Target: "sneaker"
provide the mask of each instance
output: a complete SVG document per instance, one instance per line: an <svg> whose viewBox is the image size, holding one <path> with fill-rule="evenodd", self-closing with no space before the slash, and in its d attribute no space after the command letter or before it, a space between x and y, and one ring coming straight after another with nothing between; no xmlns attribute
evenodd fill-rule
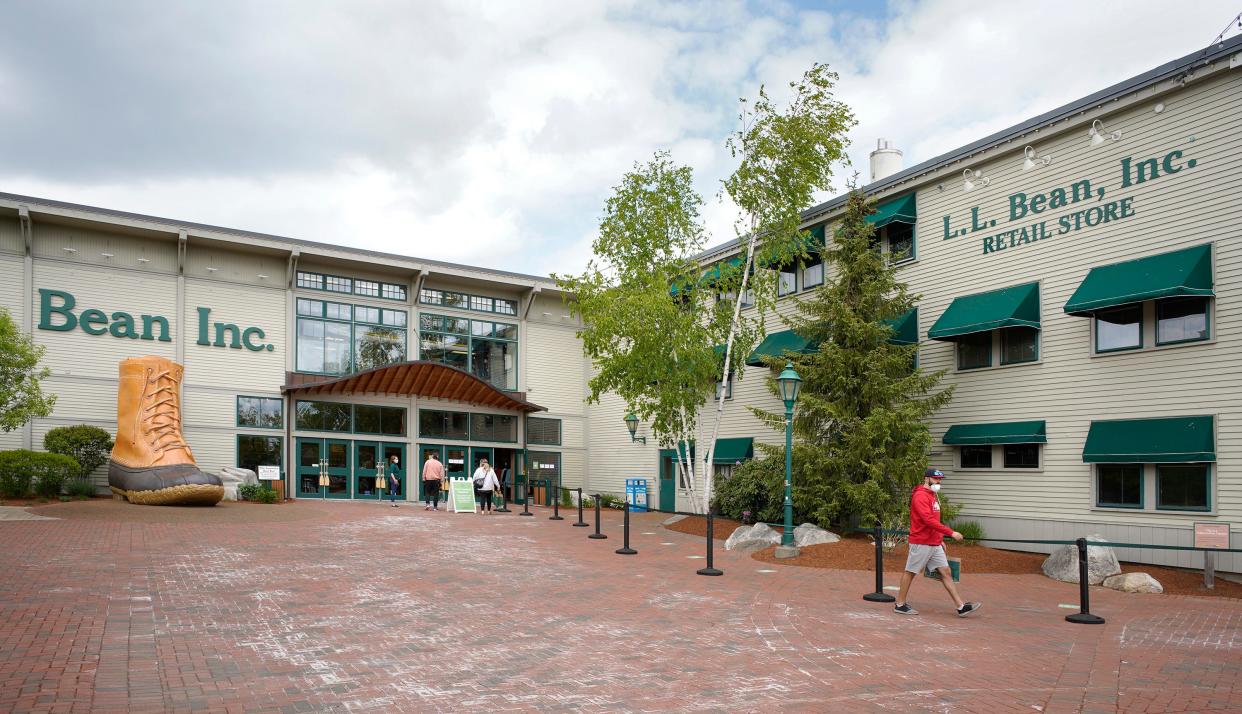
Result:
<svg viewBox="0 0 1242 714"><path fill-rule="evenodd" d="M966 602L963 607L957 610L957 615L960 617L965 617L979 610L981 606L981 603L973 602Z"/></svg>
<svg viewBox="0 0 1242 714"><path fill-rule="evenodd" d="M907 603L900 605L896 605L894 608L894 612L905 615L916 615L920 613Z"/></svg>

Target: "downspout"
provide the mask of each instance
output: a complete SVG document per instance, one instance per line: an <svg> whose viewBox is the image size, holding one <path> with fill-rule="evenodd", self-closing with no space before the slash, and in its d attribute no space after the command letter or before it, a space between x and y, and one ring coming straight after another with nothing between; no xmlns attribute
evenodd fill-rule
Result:
<svg viewBox="0 0 1242 714"><path fill-rule="evenodd" d="M185 318L185 275L184 271L188 248L188 235L186 230L179 230L177 241L176 311L180 331L179 339L176 341L175 356L177 363L184 365L185 361L185 345L189 327Z"/></svg>
<svg viewBox="0 0 1242 714"><path fill-rule="evenodd" d="M33 334L33 294L34 290L33 281L33 235L31 218L27 206L21 204L18 208L19 224L19 229L24 242L23 279L23 294L25 298L21 329L28 334ZM33 439L33 420L28 420L22 430L22 448L28 450L32 449Z"/></svg>

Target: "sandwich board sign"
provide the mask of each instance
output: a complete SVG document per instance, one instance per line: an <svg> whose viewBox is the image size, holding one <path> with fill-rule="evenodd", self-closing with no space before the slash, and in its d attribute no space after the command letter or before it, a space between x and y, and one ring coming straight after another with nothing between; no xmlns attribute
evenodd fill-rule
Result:
<svg viewBox="0 0 1242 714"><path fill-rule="evenodd" d="M474 513L476 505L473 488L473 484L471 480L462 478L450 480L450 501L454 512L465 512Z"/></svg>

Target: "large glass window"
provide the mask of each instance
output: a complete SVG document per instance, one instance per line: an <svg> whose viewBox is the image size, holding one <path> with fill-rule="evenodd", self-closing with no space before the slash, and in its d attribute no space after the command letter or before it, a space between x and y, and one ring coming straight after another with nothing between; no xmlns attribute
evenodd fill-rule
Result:
<svg viewBox="0 0 1242 714"><path fill-rule="evenodd" d="M517 423L516 418L510 415L501 415L474 413L471 417L471 440L477 441L507 442L512 443L517 441Z"/></svg>
<svg viewBox="0 0 1242 714"><path fill-rule="evenodd" d="M469 414L462 412L454 412L438 410L421 410L419 414L419 434L420 438L455 439L465 440L469 439Z"/></svg>
<svg viewBox="0 0 1242 714"><path fill-rule="evenodd" d="M405 331L385 327L366 325L355 325L356 372L406 361Z"/></svg>
<svg viewBox="0 0 1242 714"><path fill-rule="evenodd" d="M1007 444L1003 446L1005 468L1039 468L1039 444Z"/></svg>
<svg viewBox="0 0 1242 714"><path fill-rule="evenodd" d="M333 432L350 432L352 427L351 412L351 405L347 403L326 402L318 401L299 401L296 405L296 413L295 422L297 430Z"/></svg>
<svg viewBox="0 0 1242 714"><path fill-rule="evenodd" d="M1107 352L1141 348L1143 344L1142 330L1143 308L1141 303L1095 313L1096 352Z"/></svg>
<svg viewBox="0 0 1242 714"><path fill-rule="evenodd" d="M558 419L535 417L527 417L527 443L541 445L561 445L561 434L562 422Z"/></svg>
<svg viewBox="0 0 1242 714"><path fill-rule="evenodd" d="M354 433L375 434L390 436L405 436L405 418L406 412L405 408L371 405L354 405Z"/></svg>
<svg viewBox="0 0 1242 714"><path fill-rule="evenodd" d="M960 456L961 468L992 468L992 447L989 445L984 446L976 445L960 446Z"/></svg>
<svg viewBox="0 0 1242 714"><path fill-rule="evenodd" d="M956 341L958 369L962 370L979 368L991 366L992 348L992 332L982 332L960 336Z"/></svg>
<svg viewBox="0 0 1242 714"><path fill-rule="evenodd" d="M352 279L338 276L328 275L324 277L324 289L331 292L350 293L353 291Z"/></svg>
<svg viewBox="0 0 1242 714"><path fill-rule="evenodd" d="M258 474L258 466L283 466L283 439L279 436L264 436L240 434L237 438L237 447L236 464L238 468L248 469Z"/></svg>
<svg viewBox="0 0 1242 714"><path fill-rule="evenodd" d="M296 355L298 371L322 374L346 374L404 361L406 357L406 311L392 310L299 298L296 304L298 319Z"/></svg>
<svg viewBox="0 0 1242 714"><path fill-rule="evenodd" d="M1156 467L1157 509L1170 510L1210 511L1210 466L1206 464L1161 464Z"/></svg>
<svg viewBox="0 0 1242 714"><path fill-rule="evenodd" d="M1143 508L1143 464L1097 464L1097 474L1096 502L1098 507Z"/></svg>
<svg viewBox="0 0 1242 714"><path fill-rule="evenodd" d="M1157 323L1156 332L1156 341L1158 345L1205 340L1209 338L1208 313L1208 300L1204 298L1176 298L1156 302Z"/></svg>
<svg viewBox="0 0 1242 714"><path fill-rule="evenodd" d="M328 374L343 374L349 372L350 358L351 327L349 323L333 322L301 318L298 321L297 352L297 367L299 371Z"/></svg>
<svg viewBox="0 0 1242 714"><path fill-rule="evenodd" d="M1001 333L1001 357L1000 361L1001 365L1038 361L1039 330L1026 327L1005 328Z"/></svg>
<svg viewBox="0 0 1242 714"><path fill-rule="evenodd" d="M421 340L421 359L443 363L470 372L498 389L513 390L517 388L517 325L486 321L477 321L434 315L424 314L420 316Z"/></svg>
<svg viewBox="0 0 1242 714"><path fill-rule="evenodd" d="M237 411L236 422L238 427L259 428L283 428L283 399L279 398L238 396L237 401Z"/></svg>
<svg viewBox="0 0 1242 714"><path fill-rule="evenodd" d="M532 479L548 479L556 483L561 473L561 454L556 452L546 452L532 451L527 453L527 472Z"/></svg>

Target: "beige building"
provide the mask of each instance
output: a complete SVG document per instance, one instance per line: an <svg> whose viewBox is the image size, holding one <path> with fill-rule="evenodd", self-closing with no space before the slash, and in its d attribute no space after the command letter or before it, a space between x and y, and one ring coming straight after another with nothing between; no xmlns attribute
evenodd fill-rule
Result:
<svg viewBox="0 0 1242 714"><path fill-rule="evenodd" d="M951 472L945 491L995 538L1069 538L1096 532L1114 541L1190 545L1195 523L1226 523L1242 531L1242 382L1237 376L1242 338L1242 54L1241 40L1175 61L907 170L883 144L867 191L881 203L875 220L883 245L920 301L897 337L918 342L921 367L945 371L956 397L933 421L930 463ZM54 415L0 437L0 448L39 447L48 428L82 422L114 430L117 363L125 357L157 353L185 363L185 432L203 467L278 465L287 494L296 498L375 499L374 464L392 453L411 468L433 451L458 475L484 457L510 470L510 485L532 480L621 494L629 477L649 480L652 506L681 510L690 505L673 477L670 452L630 439L618 399L585 405L589 370L563 297L549 279L105 210L0 193L0 303L47 348L48 388L59 396ZM719 434L717 471L723 476L759 442L784 443L745 409L748 404L777 409L762 366L751 366L733 386ZM832 277L815 262L783 274L779 314ZM805 227L827 236L844 203L839 198L805 212ZM1201 555L1174 551L1128 551L1127 559L1199 566ZM757 352L776 353L801 343L770 315L771 334ZM737 252L726 244L702 255L705 268ZM1217 567L1242 572L1242 559L1226 556ZM327 463L330 486L320 488L318 464Z"/></svg>

